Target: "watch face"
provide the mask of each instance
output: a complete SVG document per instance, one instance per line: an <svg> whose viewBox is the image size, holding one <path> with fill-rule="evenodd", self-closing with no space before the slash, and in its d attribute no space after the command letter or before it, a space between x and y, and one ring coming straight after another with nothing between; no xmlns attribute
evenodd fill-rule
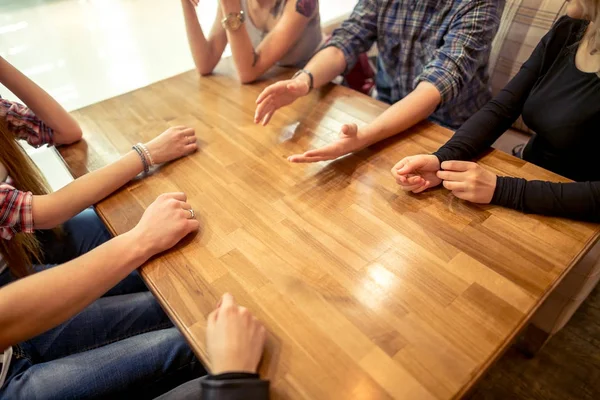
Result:
<svg viewBox="0 0 600 400"><path fill-rule="evenodd" d="M236 17L231 19L230 18L229 25L230 29L234 30L234 31L239 29L242 23L240 19Z"/></svg>

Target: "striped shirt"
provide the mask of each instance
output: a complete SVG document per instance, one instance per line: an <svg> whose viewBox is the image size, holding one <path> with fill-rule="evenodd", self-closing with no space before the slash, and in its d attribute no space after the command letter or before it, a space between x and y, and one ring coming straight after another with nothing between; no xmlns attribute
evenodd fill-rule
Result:
<svg viewBox="0 0 600 400"><path fill-rule="evenodd" d="M489 77L487 67L493 39L498 30L505 0L359 0L350 17L333 34L331 39L324 47L334 46L342 51L347 63L347 72L356 64L359 54L368 51L373 44L377 43L379 54L377 64L376 86L379 100L392 104L410 94L421 81L431 82L441 92L442 102L431 118L449 127L458 127L492 98L488 85Z"/></svg>
<svg viewBox="0 0 600 400"><path fill-rule="evenodd" d="M10 177L6 177L4 181L0 183L0 239L9 240L18 232L32 233L34 229L32 209L31 210L32 193L17 190L12 184ZM14 134L16 138L25 140L34 147L38 147L44 144L53 144L53 131L28 108L22 105L0 98L0 120L4 121L9 132Z"/></svg>
<svg viewBox="0 0 600 400"><path fill-rule="evenodd" d="M18 232L32 233L34 229L33 217L31 205L33 196L31 192L18 191L13 185L10 176L1 176L0 189L0 240L10 240ZM8 132L14 134L16 139L26 140L31 146L38 147L44 144L53 144L53 130L42 121L28 108L20 104L0 98L0 123L4 123ZM2 387L7 376L12 356L12 348L0 349L0 388ZM0 256L0 275L7 266ZM3 166L2 171L7 171Z"/></svg>

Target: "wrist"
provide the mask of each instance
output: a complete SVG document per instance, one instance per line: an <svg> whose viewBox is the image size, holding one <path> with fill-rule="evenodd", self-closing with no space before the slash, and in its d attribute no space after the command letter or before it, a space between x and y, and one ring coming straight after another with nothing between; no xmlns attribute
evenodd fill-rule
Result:
<svg viewBox="0 0 600 400"><path fill-rule="evenodd" d="M136 226L133 229L117 237L126 242L126 248L129 249L130 254L137 260L139 260L139 266L145 262L156 253L153 249L150 243L146 238L144 234Z"/></svg>
<svg viewBox="0 0 600 400"><path fill-rule="evenodd" d="M221 365L215 364L211 370L211 375L215 376L218 375L233 373L239 373L256 374L258 368L247 365L243 365L239 363L226 363Z"/></svg>
<svg viewBox="0 0 600 400"><path fill-rule="evenodd" d="M224 16L227 16L227 14L234 13L238 13L242 11L241 2L240 0L220 0L221 6Z"/></svg>
<svg viewBox="0 0 600 400"><path fill-rule="evenodd" d="M382 134L381 129L376 126L369 124L365 126L358 129L357 136L357 141L361 149L365 148L385 138L380 137Z"/></svg>
<svg viewBox="0 0 600 400"><path fill-rule="evenodd" d="M304 95L307 95L314 87L314 79L312 75L309 71L305 70L300 70L294 75L293 80L296 81L300 82L304 84L305 84L308 89Z"/></svg>

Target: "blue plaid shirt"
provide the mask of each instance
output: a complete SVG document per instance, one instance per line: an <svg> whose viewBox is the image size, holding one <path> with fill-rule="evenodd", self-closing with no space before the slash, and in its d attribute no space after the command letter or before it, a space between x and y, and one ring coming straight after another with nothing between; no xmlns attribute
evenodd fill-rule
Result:
<svg viewBox="0 0 600 400"><path fill-rule="evenodd" d="M347 63L347 72L355 65L359 54L368 51L376 41L379 52L377 67L376 86L379 100L392 104L402 99L414 90L420 81L431 82L441 93L442 103L430 118L450 127L458 127L492 98L488 86L489 75L487 69L492 41L498 29L505 1L497 0L359 0L351 16L336 30L326 46L335 46L343 52Z"/></svg>

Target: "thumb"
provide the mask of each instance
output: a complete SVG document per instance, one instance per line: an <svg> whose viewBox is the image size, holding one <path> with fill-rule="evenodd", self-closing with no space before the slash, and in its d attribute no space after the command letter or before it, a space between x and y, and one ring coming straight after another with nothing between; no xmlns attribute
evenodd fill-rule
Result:
<svg viewBox="0 0 600 400"><path fill-rule="evenodd" d="M358 130L358 126L354 123L349 123L351 124L344 124L341 129L341 134L345 136L351 137L355 137L357 134Z"/></svg>
<svg viewBox="0 0 600 400"><path fill-rule="evenodd" d="M303 94L307 89L307 84L303 82L296 81L292 81L287 85L287 89L291 92L295 94Z"/></svg>
<svg viewBox="0 0 600 400"><path fill-rule="evenodd" d="M415 169L415 168L412 164L410 159L404 159L399 168L397 168L396 173L399 175L406 175L412 173Z"/></svg>

